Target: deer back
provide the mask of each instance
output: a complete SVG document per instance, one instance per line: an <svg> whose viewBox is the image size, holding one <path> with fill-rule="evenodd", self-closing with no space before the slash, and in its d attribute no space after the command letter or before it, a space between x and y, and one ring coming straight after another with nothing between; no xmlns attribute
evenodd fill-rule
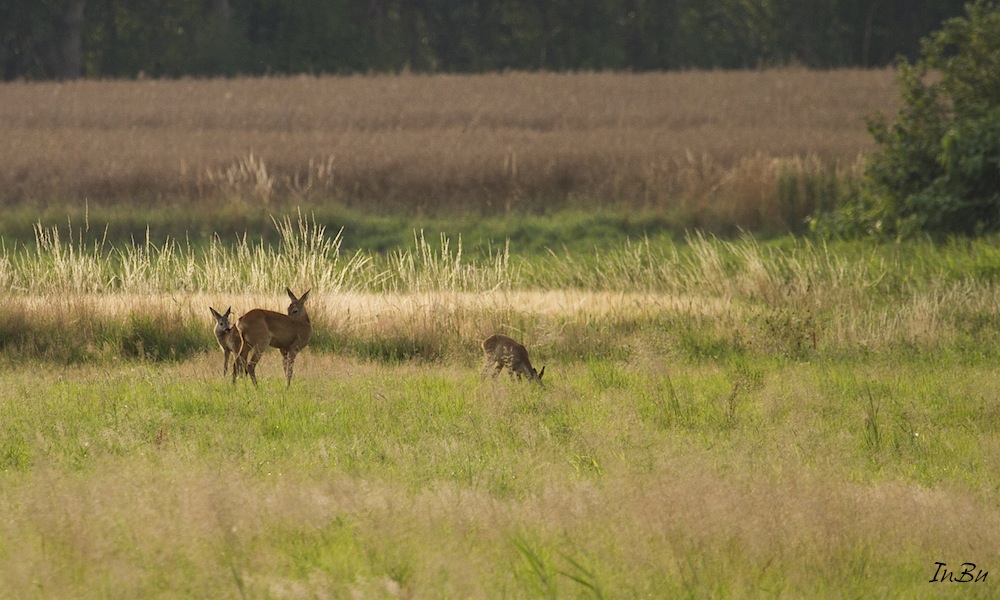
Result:
<svg viewBox="0 0 1000 600"><path fill-rule="evenodd" d="M482 346L485 354L491 359L508 363L512 370L521 370L526 368L528 372L532 371L530 360L526 348L521 344L506 335L496 334L484 340Z"/></svg>
<svg viewBox="0 0 1000 600"><path fill-rule="evenodd" d="M272 347L287 349L294 344L304 347L311 337L312 328L308 318L292 317L278 312L262 309L255 309L250 311L238 320L237 326L244 338L265 341Z"/></svg>
<svg viewBox="0 0 1000 600"><path fill-rule="evenodd" d="M286 314L264 309L253 309L242 316L236 324L244 339L250 339L254 345L265 343L272 347L287 349L293 347L300 349L308 343L312 334L312 328L309 316L304 305L309 293L308 291L300 298L296 298L292 292L286 289L288 294L292 301Z"/></svg>

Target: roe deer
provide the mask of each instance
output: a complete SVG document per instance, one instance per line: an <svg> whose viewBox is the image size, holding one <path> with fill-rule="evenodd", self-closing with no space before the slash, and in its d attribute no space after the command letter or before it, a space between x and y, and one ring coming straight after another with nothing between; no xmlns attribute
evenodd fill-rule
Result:
<svg viewBox="0 0 1000 600"><path fill-rule="evenodd" d="M504 367L508 368L511 378L516 374L519 380L524 376L531 380L541 380L545 370L544 365L540 372L532 367L525 347L508 336L500 334L495 334L483 341L482 346L486 358L486 362L481 376L485 377L486 373L491 367L495 368L493 375L495 377L501 372Z"/></svg>
<svg viewBox="0 0 1000 600"><path fill-rule="evenodd" d="M309 290L298 299L287 287L286 291L291 301L287 315L273 311L261 309L253 309L238 319L236 325L242 340L241 348L237 360L240 366L257 386L255 367L264 351L270 346L278 348L282 354L284 371L286 378L286 386L290 386L295 356L309 343L312 333L312 327L304 304L308 297ZM233 383L237 374L234 366Z"/></svg>
<svg viewBox="0 0 1000 600"><path fill-rule="evenodd" d="M210 306L210 310L216 322L214 330L217 341L224 352L223 375L227 374L229 363L229 359L231 354L235 355L233 364L234 372L237 366L238 357L242 341L239 332L236 327L229 323L229 317L232 311L230 306L224 314L219 314L214 308Z"/></svg>

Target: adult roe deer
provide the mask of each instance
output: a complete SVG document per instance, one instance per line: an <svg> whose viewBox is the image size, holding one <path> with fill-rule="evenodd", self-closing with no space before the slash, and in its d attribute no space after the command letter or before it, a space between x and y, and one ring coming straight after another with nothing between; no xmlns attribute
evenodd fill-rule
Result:
<svg viewBox="0 0 1000 600"><path fill-rule="evenodd" d="M483 341L482 346L486 359L486 363L481 376L485 377L486 373L491 367L495 368L493 375L495 377L507 366L512 379L516 373L519 380L524 376L531 380L541 380L545 370L545 366L539 371L532 367L527 351L524 346L506 335L495 334Z"/></svg>
<svg viewBox="0 0 1000 600"><path fill-rule="evenodd" d="M290 289L285 289L291 301L286 314L263 309L252 309L237 320L236 327L240 334L242 342L237 361L256 386L255 367L264 351L269 347L277 347L281 353L286 380L286 386L290 386L295 357L309 342L312 334L312 327L304 304L309 295L309 290L297 299ZM235 383L237 373L234 365L233 382Z"/></svg>
<svg viewBox="0 0 1000 600"><path fill-rule="evenodd" d="M234 374L237 367L240 349L242 342L238 329L228 321L231 313L231 307L223 314L218 313L214 308L210 306L210 310L216 322L214 330L217 341L224 352L223 375L226 375L228 368L230 355L234 354L234 363L233 361Z"/></svg>

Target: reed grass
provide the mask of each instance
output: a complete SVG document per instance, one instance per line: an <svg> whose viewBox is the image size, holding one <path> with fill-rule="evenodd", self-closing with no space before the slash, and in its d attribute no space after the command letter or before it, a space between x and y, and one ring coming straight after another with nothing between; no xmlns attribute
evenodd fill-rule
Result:
<svg viewBox="0 0 1000 600"><path fill-rule="evenodd" d="M317 327L313 348L380 360L469 360L477 355L478 342L494 331L507 331L556 356L580 360L596 353L628 358L645 346L698 361L747 356L774 356L797 359L892 353L953 353L977 362L995 356L1000 330L996 325L996 240L956 241L943 246L920 242L885 245L868 243L832 244L801 239L762 242L748 236L731 241L694 233L682 241L642 238L608 250L519 255L509 242L484 255L465 253L461 241L441 235L435 244L414 231L412 247L388 253L341 252L342 232L332 234L307 216L273 222L280 241L274 245L244 237L228 247L217 238L206 248L148 238L123 246L88 240L83 233L38 227L36 245L4 248L0 256L0 277L6 310L0 319L4 355L72 362L102 360L110 356L179 360L213 346L206 307L233 307L236 315L257 306L282 310L283 289L312 290L310 311Z"/></svg>

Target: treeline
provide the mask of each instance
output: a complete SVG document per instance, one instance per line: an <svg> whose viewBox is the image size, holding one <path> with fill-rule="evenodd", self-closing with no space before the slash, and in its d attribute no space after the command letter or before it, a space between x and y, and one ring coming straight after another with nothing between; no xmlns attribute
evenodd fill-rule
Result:
<svg viewBox="0 0 1000 600"><path fill-rule="evenodd" d="M940 26L941 20L961 14L965 0L768 0L149 0L141 3L122 0L35 0L0 3L0 75L4 79L45 79L260 75L297 73L436 72L484 72L502 70L613 70L730 69L797 64L815 68L883 66L901 54L913 60L919 53L919 40Z"/></svg>

